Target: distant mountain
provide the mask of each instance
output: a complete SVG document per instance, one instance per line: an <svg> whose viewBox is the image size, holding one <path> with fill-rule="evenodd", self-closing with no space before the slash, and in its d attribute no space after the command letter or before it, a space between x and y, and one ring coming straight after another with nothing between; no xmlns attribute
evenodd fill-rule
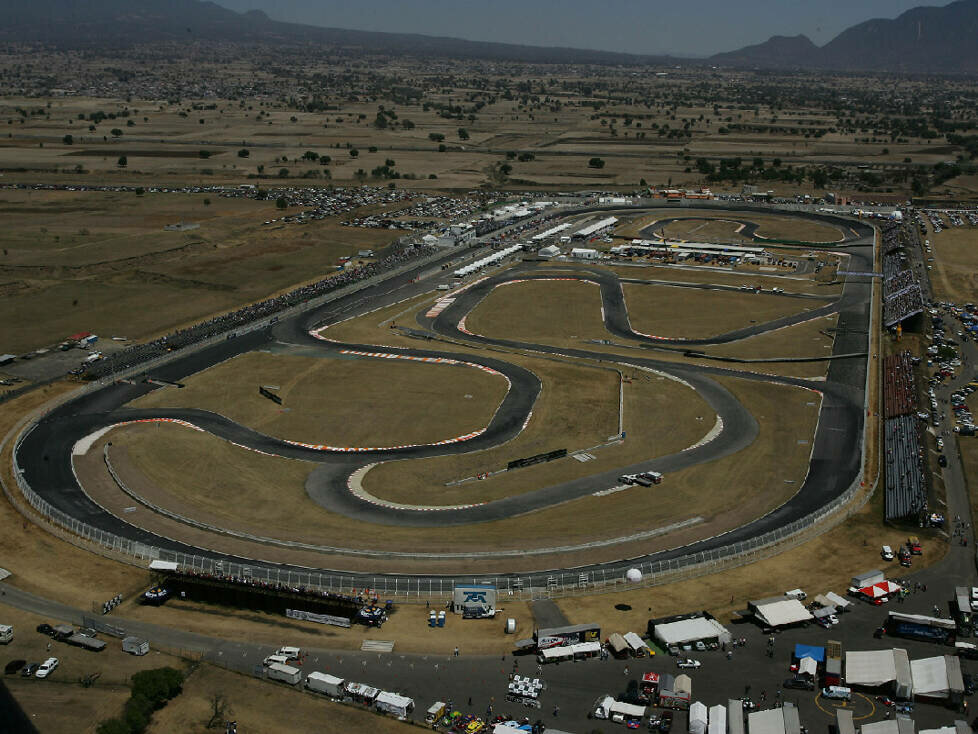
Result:
<svg viewBox="0 0 978 734"><path fill-rule="evenodd" d="M670 63L672 59L593 50L481 42L413 34L386 33L327 28L274 21L260 11L236 12L203 0L0 0L0 43L37 42L68 48L83 47L113 47L161 41L223 41L274 44L309 44L358 49L379 54L408 54L425 57L475 58L536 63L582 63L615 64Z"/></svg>
<svg viewBox="0 0 978 734"><path fill-rule="evenodd" d="M875 19L858 24L842 32L826 45L819 47L802 35L791 38L775 37L764 43L711 57L709 62L729 66L773 68L777 69L808 68L839 70L889 71L911 73L978 73L978 0L959 0L943 7L919 7L907 11L895 19Z"/></svg>

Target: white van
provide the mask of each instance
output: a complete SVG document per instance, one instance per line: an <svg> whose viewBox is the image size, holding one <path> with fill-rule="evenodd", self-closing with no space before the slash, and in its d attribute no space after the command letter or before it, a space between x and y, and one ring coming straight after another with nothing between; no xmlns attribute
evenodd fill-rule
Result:
<svg viewBox="0 0 978 734"><path fill-rule="evenodd" d="M886 545L883 545L881 551L881 557L886 561L890 561L894 560L894 554L890 546Z"/></svg>
<svg viewBox="0 0 978 734"><path fill-rule="evenodd" d="M851 698L851 689L847 687L835 686L829 686L822 689L822 697L824 698L849 701Z"/></svg>
<svg viewBox="0 0 978 734"><path fill-rule="evenodd" d="M785 596L789 598L801 601L805 600L807 597L807 593L800 589L793 589L785 592Z"/></svg>
<svg viewBox="0 0 978 734"><path fill-rule="evenodd" d="M298 660L301 656L301 651L300 647L284 646L278 649L275 655L283 656L289 660Z"/></svg>
<svg viewBox="0 0 978 734"><path fill-rule="evenodd" d="M277 654L267 656L263 662L264 667L269 667L272 665L288 665L289 661L289 658L283 655Z"/></svg>
<svg viewBox="0 0 978 734"><path fill-rule="evenodd" d="M13 627L9 625L0 625L0 644L6 644L10 643L13 639Z"/></svg>

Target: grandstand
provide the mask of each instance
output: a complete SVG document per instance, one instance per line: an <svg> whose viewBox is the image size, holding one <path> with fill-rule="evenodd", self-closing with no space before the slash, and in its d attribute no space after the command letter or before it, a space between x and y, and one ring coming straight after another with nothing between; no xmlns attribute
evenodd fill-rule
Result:
<svg viewBox="0 0 978 734"><path fill-rule="evenodd" d="M916 389L911 354L907 351L885 358L883 366L884 428L884 446L886 458L885 475L885 515L887 520L898 520L917 516L927 506L927 492L922 460L919 422L916 416Z"/></svg>
<svg viewBox="0 0 978 734"><path fill-rule="evenodd" d="M893 224L881 229L883 252L883 325L888 328L923 312L925 306L923 294L916 274L910 269L905 257L900 251L904 246L903 227Z"/></svg>

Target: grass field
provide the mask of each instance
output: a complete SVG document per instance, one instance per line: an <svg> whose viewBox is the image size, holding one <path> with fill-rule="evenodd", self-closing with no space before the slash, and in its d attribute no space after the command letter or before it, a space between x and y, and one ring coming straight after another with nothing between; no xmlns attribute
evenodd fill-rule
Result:
<svg viewBox="0 0 978 734"><path fill-rule="evenodd" d="M94 732L99 721L119 715L130 692L129 683L131 675L142 670L167 666L183 669L185 661L154 649L147 655L138 657L122 652L120 640L106 637L107 648L97 654L56 641L35 631L37 625L43 622L54 624L65 621L28 613L0 603L0 619L14 627L14 640L3 647L3 662L19 659L40 663L52 655L60 660L59 666L48 679L23 678L18 675L3 676L3 683L41 733L80 732ZM78 679L98 673L97 683L89 688L83 687Z"/></svg>
<svg viewBox="0 0 978 734"><path fill-rule="evenodd" d="M669 379L637 370L624 370L630 381L624 385L624 424L626 441L591 451L595 459L584 463L569 458L491 476L486 479L446 488L444 483L504 468L509 460L558 448L573 450L596 446L617 433L618 379L613 373L584 371L569 367L553 371L524 434L504 446L482 452L405 462L390 462L377 466L364 476L364 487L374 495L401 502L410 502L430 495L443 504L491 500L562 482L679 451L695 443L713 427L715 415L706 403L693 392ZM563 438L565 443L555 444L554 436Z"/></svg>
<svg viewBox="0 0 978 734"><path fill-rule="evenodd" d="M939 300L947 300L957 303L973 302L978 288L978 231L969 225L947 228L936 235L928 222L928 234L924 236L930 240L935 262L930 263L933 267L929 274L934 297Z"/></svg>
<svg viewBox="0 0 978 734"><path fill-rule="evenodd" d="M326 358L255 352L241 355L188 378L182 390L159 389L133 402L133 407L197 408L212 411L263 433L284 439L335 446L385 446L436 442L486 428L508 388L506 379L471 367L363 358ZM283 399L282 407L258 394L258 385L278 386L274 393Z"/></svg>
<svg viewBox="0 0 978 734"><path fill-rule="evenodd" d="M0 555L3 559L2 566L13 574L4 582L46 597L87 609L94 603L100 604L118 593L128 595L137 591L150 579L146 571L107 560L59 539L25 518L10 504L5 495L0 495ZM68 391L77 388L73 384L62 382L44 386L4 404L0 414L0 437L5 436L22 415L29 413ZM0 455L0 467L6 487L16 487L12 475L11 440Z"/></svg>
<svg viewBox="0 0 978 734"><path fill-rule="evenodd" d="M888 576L901 574L902 569L896 562L884 563L879 559L879 547L884 543L894 547L902 542L900 534L882 524L882 494L878 491L867 505L840 525L821 536L770 558L719 573L653 587L648 589L558 600L558 604L571 623L597 622L603 629L644 631L649 618L681 613L704 608L725 624L732 621L732 611L745 608L748 600L778 595L800 585L811 597L830 590L844 596L851 577L870 568L879 568ZM936 563L945 556L948 541L934 534L922 538L925 556L915 558L914 570ZM813 559L822 555L826 547L832 548L832 563L813 563ZM624 603L633 607L628 611L618 611L614 605Z"/></svg>
<svg viewBox="0 0 978 734"><path fill-rule="evenodd" d="M632 533L662 526L700 514L706 520L701 526L640 543L588 551L587 558L620 557L623 550L651 550L733 527L782 502L796 489L787 480L797 483L804 477L810 445L797 443L802 438L810 441L817 412L807 392L723 377L723 381L760 421L762 431L756 442L737 454L668 476L670 504L647 502L645 490L635 489L603 497L592 496L520 517L469 526L466 531L467 548L529 548ZM376 526L336 517L312 504L301 486L310 465L253 454L204 434L169 425L128 427L111 433L113 464L128 484L159 505L221 526L311 543L354 544L362 547L397 549L422 547L430 551L455 550L456 542L438 529L387 527L379 534ZM247 543L198 531L140 509L127 515L128 522L229 552L256 553ZM98 445L75 463L86 489L112 512L120 513L133 502L118 492L104 476ZM262 545L261 557L321 566L326 556ZM540 563L536 558L471 561L466 568L532 568ZM374 568L374 560L344 557L344 566L361 571ZM386 570L416 567L415 562L390 559L383 564ZM452 561L424 563L428 571L451 567ZM743 487L751 487L752 502L744 504ZM564 560L570 562L582 554L569 553Z"/></svg>
<svg viewBox="0 0 978 734"><path fill-rule="evenodd" d="M821 307L821 302L779 296L727 291L714 291L651 285L623 284L623 290L630 324L635 331L671 338L704 338L716 336L736 329Z"/></svg>
<svg viewBox="0 0 978 734"><path fill-rule="evenodd" d="M102 336L119 335L135 339L154 336L220 312L264 298L296 284L320 279L334 270L338 257L355 254L359 248L381 248L393 239L394 232L340 226L336 217L309 223L303 227L262 225L276 210L274 202L224 198L201 194L145 194L105 192L1 191L0 216L11 223L0 236L0 316L6 324L4 351L19 352L55 344L74 332L91 331ZM162 227L182 221L201 224L197 230L170 233Z"/></svg>
<svg viewBox="0 0 978 734"><path fill-rule="evenodd" d="M212 712L212 698L215 693L224 694L229 706L229 716L240 723L239 731L257 734L272 734L283 730L283 722L287 720L289 730L299 732L317 731L332 734L367 730L378 734L405 734L417 730L416 726L372 713L367 710L328 701L325 697L308 694L280 683L265 681L205 664L194 670L185 683L181 694L153 715L147 734L168 734L172 732L199 734L216 730L205 728Z"/></svg>
<svg viewBox="0 0 978 734"><path fill-rule="evenodd" d="M497 287L468 314L465 327L470 331L483 336L559 346L580 346L584 340L610 337L601 318L600 290L596 284L582 282L553 280L518 282Z"/></svg>

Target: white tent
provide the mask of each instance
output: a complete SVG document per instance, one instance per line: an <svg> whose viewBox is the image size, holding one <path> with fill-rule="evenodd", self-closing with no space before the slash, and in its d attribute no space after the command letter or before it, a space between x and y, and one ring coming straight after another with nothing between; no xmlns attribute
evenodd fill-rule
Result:
<svg viewBox="0 0 978 734"><path fill-rule="evenodd" d="M697 701L691 704L688 715L689 719L688 730L690 734L705 734L708 722L708 708L702 703Z"/></svg>
<svg viewBox="0 0 978 734"><path fill-rule="evenodd" d="M910 661L913 683L914 695L936 698L948 698L963 691L963 684L959 658L947 656L941 656Z"/></svg>
<svg viewBox="0 0 978 734"><path fill-rule="evenodd" d="M894 683L894 695L901 698L910 698L915 688L907 652L902 649L891 649L874 651L850 651L845 653L845 677L848 684L870 687L879 687L890 683Z"/></svg>
<svg viewBox="0 0 978 734"><path fill-rule="evenodd" d="M750 713L748 717L748 729L751 734L785 734L784 719L781 709L775 708Z"/></svg>
<svg viewBox="0 0 978 734"><path fill-rule="evenodd" d="M545 257L552 257L560 254L561 252L560 248L554 245L550 245L540 249L538 252L539 255Z"/></svg>
<svg viewBox="0 0 978 734"><path fill-rule="evenodd" d="M739 699L728 699L727 712L728 734L744 734L743 700Z"/></svg>
<svg viewBox="0 0 978 734"><path fill-rule="evenodd" d="M852 710L840 708L836 708L836 727L839 734L855 734L855 728L853 720L853 714Z"/></svg>
<svg viewBox="0 0 978 734"><path fill-rule="evenodd" d="M716 705L709 708L709 721L708 728L709 734L727 734L727 710L725 706L721 705Z"/></svg>
<svg viewBox="0 0 978 734"><path fill-rule="evenodd" d="M813 619L812 615L799 600L785 598L774 600L766 600L755 603L755 613L762 622L772 627L776 627L809 621Z"/></svg>
<svg viewBox="0 0 978 734"><path fill-rule="evenodd" d="M381 691L375 699L374 704L378 710L392 714L398 717L405 717L414 709L414 701L410 698L386 691Z"/></svg>
<svg viewBox="0 0 978 734"><path fill-rule="evenodd" d="M660 643L662 647L666 647L695 641L716 639L719 643L730 643L731 636L728 630L716 620L703 617L655 625L654 636Z"/></svg>
<svg viewBox="0 0 978 734"><path fill-rule="evenodd" d="M849 608L852 604L851 600L848 600L834 592L829 591L824 595L827 600L839 610L844 611Z"/></svg>
<svg viewBox="0 0 978 734"><path fill-rule="evenodd" d="M814 658L806 656L799 661L798 673L801 675L810 675L814 677L817 673L817 663Z"/></svg>

